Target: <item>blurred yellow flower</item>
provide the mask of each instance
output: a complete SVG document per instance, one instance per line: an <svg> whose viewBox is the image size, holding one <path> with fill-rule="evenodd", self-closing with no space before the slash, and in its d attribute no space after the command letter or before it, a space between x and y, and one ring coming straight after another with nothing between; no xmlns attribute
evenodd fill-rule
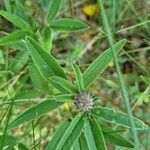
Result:
<svg viewBox="0 0 150 150"><path fill-rule="evenodd" d="M70 111L72 109L73 105L71 102L65 102L63 106L64 108L64 110Z"/></svg>
<svg viewBox="0 0 150 150"><path fill-rule="evenodd" d="M87 5L83 7L83 11L86 15L91 17L95 15L99 10L99 8L97 4L89 4L91 5Z"/></svg>

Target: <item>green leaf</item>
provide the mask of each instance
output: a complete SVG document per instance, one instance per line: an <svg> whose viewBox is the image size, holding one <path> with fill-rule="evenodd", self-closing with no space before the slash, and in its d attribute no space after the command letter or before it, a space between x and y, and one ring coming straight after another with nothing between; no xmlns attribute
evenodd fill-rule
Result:
<svg viewBox="0 0 150 150"><path fill-rule="evenodd" d="M78 142L79 140L80 150L90 150L89 143L88 144L87 139L83 131L80 136Z"/></svg>
<svg viewBox="0 0 150 150"><path fill-rule="evenodd" d="M92 110L91 114L92 112L92 115L100 119L105 120L112 123L116 123L122 126L129 127L131 127L129 115L125 113L116 111L112 109L106 107L102 107L98 106L100 107L96 107ZM143 129L148 127L144 124L144 122L135 117L133 117L133 118L135 124L135 128L139 129Z"/></svg>
<svg viewBox="0 0 150 150"><path fill-rule="evenodd" d="M61 19L52 21L50 25L52 29L59 31L66 32L75 32L82 31L90 28L89 27L86 23L85 23L82 21L75 19L67 18L63 18L65 19Z"/></svg>
<svg viewBox="0 0 150 150"><path fill-rule="evenodd" d="M85 71L83 74L83 78L84 86L86 89L91 83L92 85L92 81L93 83L95 79L96 80L97 77L105 70L109 63L113 60L113 56L111 50L111 48L108 49L95 59ZM115 53L117 54L123 47L125 43L125 40L120 40L122 41L117 42L114 46Z"/></svg>
<svg viewBox="0 0 150 150"><path fill-rule="evenodd" d="M50 0L49 8L48 9L47 21L50 25L51 22L56 16L61 6L62 2L62 0Z"/></svg>
<svg viewBox="0 0 150 150"><path fill-rule="evenodd" d="M46 100L37 104L32 107L31 107L21 114L14 120L8 125L8 129L11 129L16 127L27 122L40 117L53 110L57 108L61 103L51 100Z"/></svg>
<svg viewBox="0 0 150 150"><path fill-rule="evenodd" d="M65 122L61 123L54 133L54 134L51 140L46 149L49 150L55 150L56 147L59 142L66 131L71 122L69 121L63 121Z"/></svg>
<svg viewBox="0 0 150 150"><path fill-rule="evenodd" d="M28 62L29 58L29 54L27 50L24 50L20 51L17 55L12 61L10 66L11 70L15 73L19 72Z"/></svg>
<svg viewBox="0 0 150 150"><path fill-rule="evenodd" d="M50 27L46 27L44 31L43 41L44 47L45 50L49 53L50 53L52 46L52 31Z"/></svg>
<svg viewBox="0 0 150 150"><path fill-rule="evenodd" d="M71 100L72 102L75 95L73 94L63 94L63 95L49 96L50 99L53 99L60 102L65 102L69 101L70 102Z"/></svg>
<svg viewBox="0 0 150 150"><path fill-rule="evenodd" d="M89 121L91 129L94 139L97 150L106 150L107 149L106 146L104 136L100 126L99 125L95 118L92 117Z"/></svg>
<svg viewBox="0 0 150 150"><path fill-rule="evenodd" d="M82 74L79 68L76 64L73 64L73 68L75 73L76 78L77 86L80 92L84 91L84 85L83 81Z"/></svg>
<svg viewBox="0 0 150 150"><path fill-rule="evenodd" d="M4 137L4 143L3 146L9 146L7 147L12 146L13 146L17 144L17 141L15 137L14 136L6 135L5 136L5 137L2 136L4 135L0 135L0 147L1 149L1 144L3 139Z"/></svg>
<svg viewBox="0 0 150 150"><path fill-rule="evenodd" d="M67 78L63 70L59 64L58 64L56 60L52 55L47 53L36 41L29 37L27 39L26 37L26 42L27 48L32 58L35 65L46 80L50 79L48 78L55 75L59 77L65 78L65 79Z"/></svg>
<svg viewBox="0 0 150 150"><path fill-rule="evenodd" d="M69 150L75 143L79 137L81 133L84 126L85 119L84 118L82 114L78 114L72 121L70 125L68 127L58 143L57 142L57 147L56 145L55 150ZM49 150L51 150L50 148Z"/></svg>
<svg viewBox="0 0 150 150"><path fill-rule="evenodd" d="M0 15L2 16L9 21L15 25L23 30L28 31L32 32L31 31L31 28L29 24L27 23L29 22L27 22L21 18L16 15L13 14L2 10L0 10Z"/></svg>
<svg viewBox="0 0 150 150"><path fill-rule="evenodd" d="M19 31L16 31L12 33L11 33L6 36L2 38L0 38L0 45L6 45L11 43L16 42L24 38L26 37L24 36L26 36L28 32L21 30L17 30Z"/></svg>
<svg viewBox="0 0 150 150"><path fill-rule="evenodd" d="M71 93L76 93L78 91L76 87L77 86L75 86L70 82L67 80L60 77L54 76L49 78L50 83L52 83L55 87L56 88L58 88L58 91L61 86L63 90L64 89L65 92L66 90L68 94L68 92ZM57 85L55 86L55 82Z"/></svg>
<svg viewBox="0 0 150 150"><path fill-rule="evenodd" d="M101 123L99 123L100 126L103 132L106 143L116 145L127 147L132 148L134 148L134 144L130 141L122 136L122 135L117 132L119 131L116 131L113 129L109 127L108 126Z"/></svg>

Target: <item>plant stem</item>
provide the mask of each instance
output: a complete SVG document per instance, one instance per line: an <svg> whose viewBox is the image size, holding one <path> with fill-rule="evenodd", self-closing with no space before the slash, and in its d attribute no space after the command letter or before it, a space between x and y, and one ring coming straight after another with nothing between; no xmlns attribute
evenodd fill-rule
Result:
<svg viewBox="0 0 150 150"><path fill-rule="evenodd" d="M122 75L118 61L116 54L114 53L113 38L111 34L110 28L109 26L107 17L105 11L103 4L103 1L102 0L98 0L99 6L101 9L101 13L104 25L104 27L106 31L107 37L110 45L112 49L112 53L113 55L116 68L118 77L120 82L120 87L122 92L122 96L125 102L126 108L130 118L131 127L132 127L131 129L133 134L136 146L136 148L139 148L139 144L138 137L137 133L135 129L135 125L134 121L132 117L132 112L130 108L129 99L127 91Z"/></svg>

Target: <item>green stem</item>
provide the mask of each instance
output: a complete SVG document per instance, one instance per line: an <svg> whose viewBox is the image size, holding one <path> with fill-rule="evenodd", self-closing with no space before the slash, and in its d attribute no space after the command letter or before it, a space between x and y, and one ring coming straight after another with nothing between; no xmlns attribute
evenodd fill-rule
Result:
<svg viewBox="0 0 150 150"><path fill-rule="evenodd" d="M107 17L105 11L103 4L103 1L102 0L98 0L99 5L101 9L101 13L104 25L107 35L108 40L110 45L112 49L112 53L113 55L116 68L118 77L120 82L121 92L122 90L122 96L125 102L126 108L130 118L131 127L132 127L131 129L133 134L136 146L136 148L139 148L139 144L138 137L137 133L135 129L135 124L133 119L132 118L132 112L130 108L129 99L127 91L122 75L118 61L116 54L114 53L113 38L111 34L110 28L109 26Z"/></svg>

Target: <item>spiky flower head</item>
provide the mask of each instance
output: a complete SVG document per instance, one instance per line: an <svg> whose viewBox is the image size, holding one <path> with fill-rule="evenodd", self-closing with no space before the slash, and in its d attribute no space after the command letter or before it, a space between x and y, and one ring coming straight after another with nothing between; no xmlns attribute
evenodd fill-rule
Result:
<svg viewBox="0 0 150 150"><path fill-rule="evenodd" d="M80 93L75 96L75 104L76 108L80 110L81 111L85 112L89 112L94 106L95 104L94 100L94 96L92 94L85 92L84 93Z"/></svg>

